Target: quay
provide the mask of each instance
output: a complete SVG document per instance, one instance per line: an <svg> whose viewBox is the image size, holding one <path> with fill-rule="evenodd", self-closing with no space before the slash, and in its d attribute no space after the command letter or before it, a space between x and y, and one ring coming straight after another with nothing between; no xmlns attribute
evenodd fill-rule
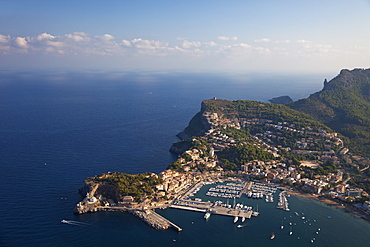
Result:
<svg viewBox="0 0 370 247"><path fill-rule="evenodd" d="M200 212L209 212L212 214L222 215L227 216L236 217L234 216L243 217L247 219L250 219L252 215L256 215L256 213L251 210L249 210L241 208L232 208L226 207L208 202L203 202L187 200L178 200L171 205L170 208Z"/></svg>
<svg viewBox="0 0 370 247"><path fill-rule="evenodd" d="M203 213L207 212L207 209L201 209L187 206L173 205L171 205L170 208L172 208L186 210L198 212L205 212Z"/></svg>

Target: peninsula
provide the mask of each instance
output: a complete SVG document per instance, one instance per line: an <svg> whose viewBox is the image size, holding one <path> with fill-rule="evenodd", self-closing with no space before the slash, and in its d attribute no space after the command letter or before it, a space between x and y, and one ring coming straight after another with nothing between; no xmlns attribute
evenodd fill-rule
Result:
<svg viewBox="0 0 370 247"><path fill-rule="evenodd" d="M167 207L204 212L206 219L211 213L246 219L259 215L254 209L223 204L218 201L204 202L190 198L192 194L199 190L204 184L224 182L226 187L212 190L207 195L232 199L244 195L266 197L266 201L271 200L271 193L256 191L261 186L268 187L267 191L278 188L312 196L330 203L336 203L369 220L367 215L370 211L369 190L369 159L360 155L364 149L356 148L356 144L346 132L333 131L332 127L341 130L340 124L327 126L328 120L322 120L316 115L309 115L307 111L300 110L306 102L302 101L284 104L275 104L243 100L231 101L213 98L202 102L201 109L193 118L183 132L177 134L182 140L173 144L170 151L178 154L178 159L160 174L148 173L133 175L116 172L110 172L86 179L84 188L79 190L84 199L76 205L74 212L78 214L100 211L127 211L139 217L156 229L166 229L171 226L179 231L183 230L158 214L153 210ZM330 97L334 97L342 82L339 77L343 74L346 81L350 76L352 88L356 87L355 77L359 73L370 75L369 70L346 71L329 82L325 81L324 90L307 99L308 104L314 104L310 98L322 94L328 94L328 90L337 89ZM366 81L361 75L361 81L369 88L370 80L368 76ZM358 153L350 152L347 142L352 146ZM288 209L282 200L277 207ZM343 108L352 103L343 101ZM361 125L361 131L370 131ZM352 77L347 73L355 73ZM360 119L368 119L367 115ZM334 113L333 118L338 117ZM347 82L344 86L349 87ZM362 108L368 106L363 104Z"/></svg>

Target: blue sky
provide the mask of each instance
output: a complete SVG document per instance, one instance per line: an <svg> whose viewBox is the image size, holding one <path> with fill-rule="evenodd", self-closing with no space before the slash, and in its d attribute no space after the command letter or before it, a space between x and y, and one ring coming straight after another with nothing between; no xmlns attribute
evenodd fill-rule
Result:
<svg viewBox="0 0 370 247"><path fill-rule="evenodd" d="M66 69L157 70L200 71L250 72L269 71L300 72L336 72L343 68L370 68L370 0L345 1L341 0L316 0L304 1L296 0L226 1L214 0L192 1L137 0L133 1L117 0L104 1L36 0L0 0L0 66L5 69Z"/></svg>

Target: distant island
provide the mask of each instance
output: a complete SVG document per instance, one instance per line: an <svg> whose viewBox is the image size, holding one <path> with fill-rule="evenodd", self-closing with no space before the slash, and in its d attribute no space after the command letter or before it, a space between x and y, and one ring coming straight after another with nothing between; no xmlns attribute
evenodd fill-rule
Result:
<svg viewBox="0 0 370 247"><path fill-rule="evenodd" d="M276 99L284 103L275 104L244 100L230 101L216 98L203 101L200 112L193 117L186 128L177 136L182 140L171 145L170 151L178 154L178 159L168 166L166 170L158 174L148 173L133 175L117 172L110 172L86 179L84 188L79 190L84 199L76 205L74 212L79 214L104 210L125 211L133 213L156 229L166 229L172 226L181 232L182 229L156 213L153 209L171 207L238 217L249 218L259 214L251 209L236 208L225 210L224 205L208 202L194 202L188 197L206 183L225 182L240 196L244 193L253 195L253 184L258 183L275 186L302 195L336 205L369 220L370 204L368 192L370 188L370 159L365 156L370 149L370 103L370 69L356 69L351 71L344 70L330 82L324 81L324 89L312 95L307 99L291 102L285 97ZM221 196L232 198L232 194L225 193Z"/></svg>

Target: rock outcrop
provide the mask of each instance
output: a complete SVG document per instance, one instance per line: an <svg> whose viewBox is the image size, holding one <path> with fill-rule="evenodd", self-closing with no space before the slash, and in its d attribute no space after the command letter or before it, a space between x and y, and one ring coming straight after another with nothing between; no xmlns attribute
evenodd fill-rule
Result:
<svg viewBox="0 0 370 247"><path fill-rule="evenodd" d="M278 104L284 104L293 102L293 100L288 96L279 96L281 97L276 97L269 100L271 103Z"/></svg>

